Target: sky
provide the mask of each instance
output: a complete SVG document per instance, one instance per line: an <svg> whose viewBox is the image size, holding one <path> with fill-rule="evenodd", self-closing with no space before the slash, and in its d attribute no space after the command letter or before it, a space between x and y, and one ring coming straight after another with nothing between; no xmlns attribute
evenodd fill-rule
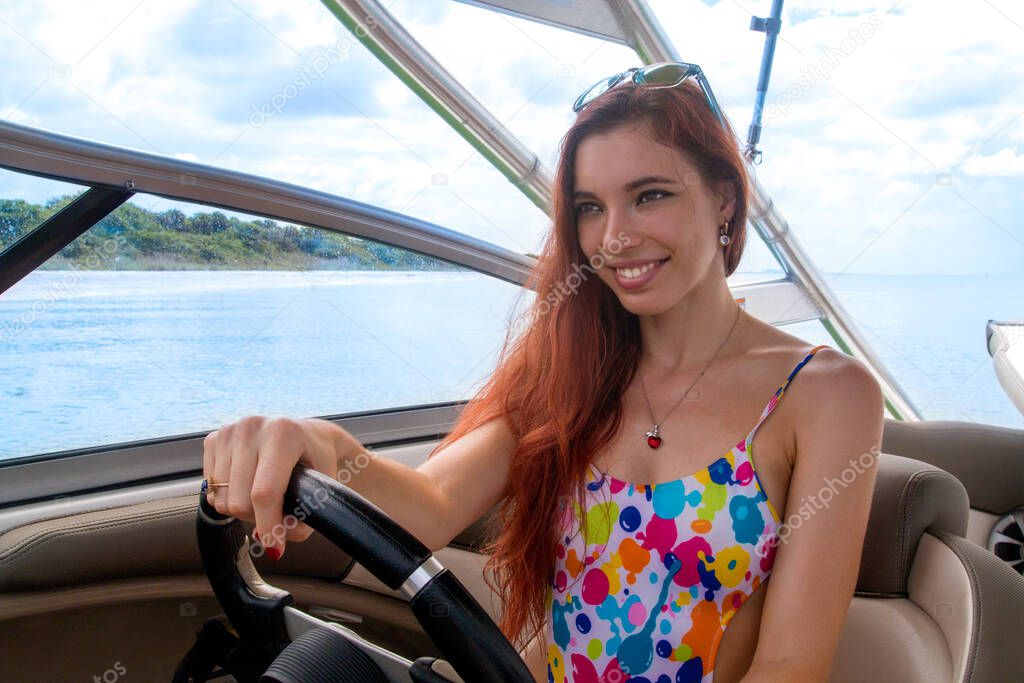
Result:
<svg viewBox="0 0 1024 683"><path fill-rule="evenodd" d="M416 216L520 252L538 252L549 220L372 56L318 1L193 0L78 3L1 1L0 6L0 116L5 120L125 147L283 180ZM787 1L768 94L757 176L811 258L824 273L1024 274L1024 5L1014 0L891 0L878 4L841 0ZM384 7L552 170L557 162L558 142L572 121L571 102L590 83L640 62L628 48L455 2L436 0L383 0ZM750 15L766 15L771 2L652 0L648 2L683 59L701 64L735 129L744 135L751 119L764 35L749 30ZM76 188L0 170L0 197L40 202ZM766 248L755 239L744 256L740 271L779 270ZM132 201L157 211L176 206L190 213L204 208L138 195Z"/></svg>

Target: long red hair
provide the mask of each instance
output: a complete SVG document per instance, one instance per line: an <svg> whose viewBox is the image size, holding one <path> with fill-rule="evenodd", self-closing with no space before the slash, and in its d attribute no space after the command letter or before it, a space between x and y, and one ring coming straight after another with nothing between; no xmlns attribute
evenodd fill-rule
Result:
<svg viewBox="0 0 1024 683"><path fill-rule="evenodd" d="M503 605L500 628L517 649L529 642L544 627L546 593L553 584L554 562L563 510L572 501L575 510L584 509L585 472L593 455L618 432L622 419L621 397L637 370L641 341L637 316L625 310L612 290L599 280L579 244L573 200L576 149L585 137L628 123L646 123L657 141L687 152L701 171L701 182L728 182L735 189L735 211L727 229L732 241L724 250L725 277L736 269L744 248L748 177L733 132L719 125L699 87L689 79L676 88L653 88L622 85L609 91L582 110L562 140L553 193L553 226L525 286L537 292L533 302L509 329L494 373L463 409L454 427L427 457L497 416L507 420L516 438L506 495L490 527L500 532L486 544L485 582L500 596Z"/></svg>

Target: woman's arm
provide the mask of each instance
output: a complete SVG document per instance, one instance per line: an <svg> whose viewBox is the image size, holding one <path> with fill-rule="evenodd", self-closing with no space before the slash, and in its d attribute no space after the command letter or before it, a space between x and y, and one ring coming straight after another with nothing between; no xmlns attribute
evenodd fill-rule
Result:
<svg viewBox="0 0 1024 683"><path fill-rule="evenodd" d="M414 469L400 462L368 452L358 440L339 426L324 420L305 420L306 426L319 433L324 440L333 440L339 480L379 507L390 517L435 552L447 546L451 540L497 504L506 493L512 456L517 445L507 417L499 417L486 422L445 447Z"/></svg>
<svg viewBox="0 0 1024 683"><path fill-rule="evenodd" d="M432 547L433 551L445 547L453 538L480 518L502 500L507 494L512 460L517 444L511 425L509 416L501 416L484 423L448 445L417 467L416 471L432 481L446 503L443 528L436 529L441 538Z"/></svg>
<svg viewBox="0 0 1024 683"><path fill-rule="evenodd" d="M326 420L315 418L303 421L303 426L319 433L322 439L333 441L336 464L336 479L382 509L386 515L434 551L448 527L448 505L437 486L428 476L398 461L379 456L376 452L365 448L355 437L338 425Z"/></svg>
<svg viewBox="0 0 1024 683"><path fill-rule="evenodd" d="M287 541L304 542L314 529L284 510L284 496L293 471L298 463L338 480L368 498L399 524L435 551L465 527L452 530L461 520L451 512L454 506L434 479L425 473L367 451L355 437L339 425L320 419L302 419L249 415L207 434L203 443L203 471L207 478L215 477L228 487L226 491L210 490L206 498L221 513L255 523L255 531L271 558L279 559L285 550ZM500 462L504 451L496 439L482 439L474 432L438 454L436 466L444 470L445 460L455 456L468 459L491 457ZM445 480L472 489L468 500L479 506L487 502L481 498L504 484L499 480L505 470L497 464L491 471L492 481L474 482L466 478L460 483L460 473L454 472Z"/></svg>
<svg viewBox="0 0 1024 683"><path fill-rule="evenodd" d="M743 683L768 683L826 681L830 675L841 632L854 593L873 492L884 420L884 400L878 383L861 362L845 355L832 358L807 376L797 401L796 456L771 577L764 602L757 649Z"/></svg>

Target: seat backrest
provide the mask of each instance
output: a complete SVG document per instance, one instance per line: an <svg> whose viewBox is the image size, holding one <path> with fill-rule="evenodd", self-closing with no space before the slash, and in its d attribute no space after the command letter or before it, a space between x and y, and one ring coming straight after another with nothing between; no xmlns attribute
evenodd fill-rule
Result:
<svg viewBox="0 0 1024 683"><path fill-rule="evenodd" d="M962 483L947 472L933 465L901 456L883 453L880 459L857 584L857 594L866 597L906 598L909 575L919 540L926 530L943 531L959 536L965 536L969 507L968 495Z"/></svg>
<svg viewBox="0 0 1024 683"><path fill-rule="evenodd" d="M948 472L961 481L967 490L972 508L996 515L1001 515L1021 505L1024 491L1024 469L1021 465L1024 457L1024 430L967 421L937 420L908 421L896 420L886 417L881 451L929 463Z"/></svg>
<svg viewBox="0 0 1024 683"><path fill-rule="evenodd" d="M856 591L844 627L830 680L834 682L875 680L908 682L1024 680L1024 659L1020 653L1008 656L1002 650L1021 632L1020 617L1024 603L1024 580L995 556L965 539L969 507L967 491L957 478L931 464L885 453L881 454Z"/></svg>

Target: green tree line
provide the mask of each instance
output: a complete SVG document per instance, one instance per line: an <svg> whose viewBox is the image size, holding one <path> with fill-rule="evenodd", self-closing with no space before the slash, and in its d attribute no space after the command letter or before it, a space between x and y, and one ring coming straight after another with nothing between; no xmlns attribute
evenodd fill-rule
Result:
<svg viewBox="0 0 1024 683"><path fill-rule="evenodd" d="M176 209L156 213L131 203L125 203L63 249L42 268L49 269L84 267L95 269L198 270L222 269L239 270L459 270L458 266L399 248L322 229L284 224L265 219L244 221L217 211L188 215ZM0 252L72 202L76 195L65 195L40 205L18 200L0 199Z"/></svg>

